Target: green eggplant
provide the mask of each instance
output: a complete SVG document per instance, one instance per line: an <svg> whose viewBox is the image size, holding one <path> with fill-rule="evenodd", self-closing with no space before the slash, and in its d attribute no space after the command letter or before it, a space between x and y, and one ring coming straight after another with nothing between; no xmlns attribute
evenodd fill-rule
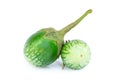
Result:
<svg viewBox="0 0 120 80"><path fill-rule="evenodd" d="M78 70L83 68L88 65L89 61L90 61L91 53L90 49L86 42L85 42L81 40L73 40L71 41L67 41L63 46L61 52L61 56L63 63L63 67L62 68L64 68L64 66L65 66L72 69Z"/></svg>
<svg viewBox="0 0 120 80"><path fill-rule="evenodd" d="M64 40L64 35L70 30L74 27L85 17L90 13L93 11L90 9L88 10L80 17L75 21L68 25L62 29L58 31L53 28L49 27L51 28L45 28L40 30L36 32L32 35L29 37L24 46L24 54L27 60L27 61L36 66L40 67L44 67L51 64L52 63L59 57L60 53Z"/></svg>

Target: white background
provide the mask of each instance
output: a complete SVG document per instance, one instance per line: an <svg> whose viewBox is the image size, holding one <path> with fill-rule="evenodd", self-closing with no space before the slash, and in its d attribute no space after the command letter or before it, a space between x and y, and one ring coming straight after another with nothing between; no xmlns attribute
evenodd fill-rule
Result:
<svg viewBox="0 0 120 80"><path fill-rule="evenodd" d="M55 80L120 80L120 25L120 7L119 0L0 0L0 80ZM73 70L66 68L63 71L61 68L61 63L62 65L61 59L58 60L46 68L37 68L31 65L26 61L24 57L23 50L24 44L28 37L32 34L40 29L47 27L53 27L58 30L61 29L68 24L72 22L82 15L87 9L93 9L93 13L88 15L84 20L67 34L65 36L65 40L79 39L83 40L89 44L92 53L90 62L84 69L80 70Z"/></svg>

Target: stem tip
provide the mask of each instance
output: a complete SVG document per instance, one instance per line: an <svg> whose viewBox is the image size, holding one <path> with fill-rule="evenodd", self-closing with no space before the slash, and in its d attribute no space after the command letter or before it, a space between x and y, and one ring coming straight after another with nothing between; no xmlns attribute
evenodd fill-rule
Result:
<svg viewBox="0 0 120 80"><path fill-rule="evenodd" d="M86 12L88 13L92 13L92 9L90 9Z"/></svg>

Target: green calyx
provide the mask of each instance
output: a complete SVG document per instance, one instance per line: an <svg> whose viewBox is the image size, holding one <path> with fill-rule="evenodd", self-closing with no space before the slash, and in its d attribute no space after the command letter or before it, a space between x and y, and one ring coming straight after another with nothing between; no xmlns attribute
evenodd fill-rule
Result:
<svg viewBox="0 0 120 80"><path fill-rule="evenodd" d="M60 53L64 40L64 35L74 27L90 13L93 11L90 9L88 10L79 18L74 22L68 25L59 31L58 31L53 28L45 28L38 31L29 37L29 38L25 44L24 51L25 56L28 61L34 65L37 66L41 67L46 66L52 63L59 57Z"/></svg>

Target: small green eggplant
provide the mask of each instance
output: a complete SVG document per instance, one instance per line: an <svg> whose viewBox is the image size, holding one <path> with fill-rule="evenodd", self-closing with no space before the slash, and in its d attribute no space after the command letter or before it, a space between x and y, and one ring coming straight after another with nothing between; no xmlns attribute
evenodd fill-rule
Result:
<svg viewBox="0 0 120 80"><path fill-rule="evenodd" d="M27 60L34 65L40 67L44 67L52 63L59 57L63 42L64 42L64 35L70 30L74 27L86 16L93 11L90 9L88 10L79 18L74 22L65 27L59 31L58 31L53 28L45 28L38 31L29 37L25 44L24 49L24 53Z"/></svg>
<svg viewBox="0 0 120 80"><path fill-rule="evenodd" d="M63 63L63 69L65 65L66 67L77 70L81 69L86 66L89 62L91 54L91 52L89 46L87 45L88 44L81 40L71 40L73 41L69 41L64 44L61 51L61 56Z"/></svg>

